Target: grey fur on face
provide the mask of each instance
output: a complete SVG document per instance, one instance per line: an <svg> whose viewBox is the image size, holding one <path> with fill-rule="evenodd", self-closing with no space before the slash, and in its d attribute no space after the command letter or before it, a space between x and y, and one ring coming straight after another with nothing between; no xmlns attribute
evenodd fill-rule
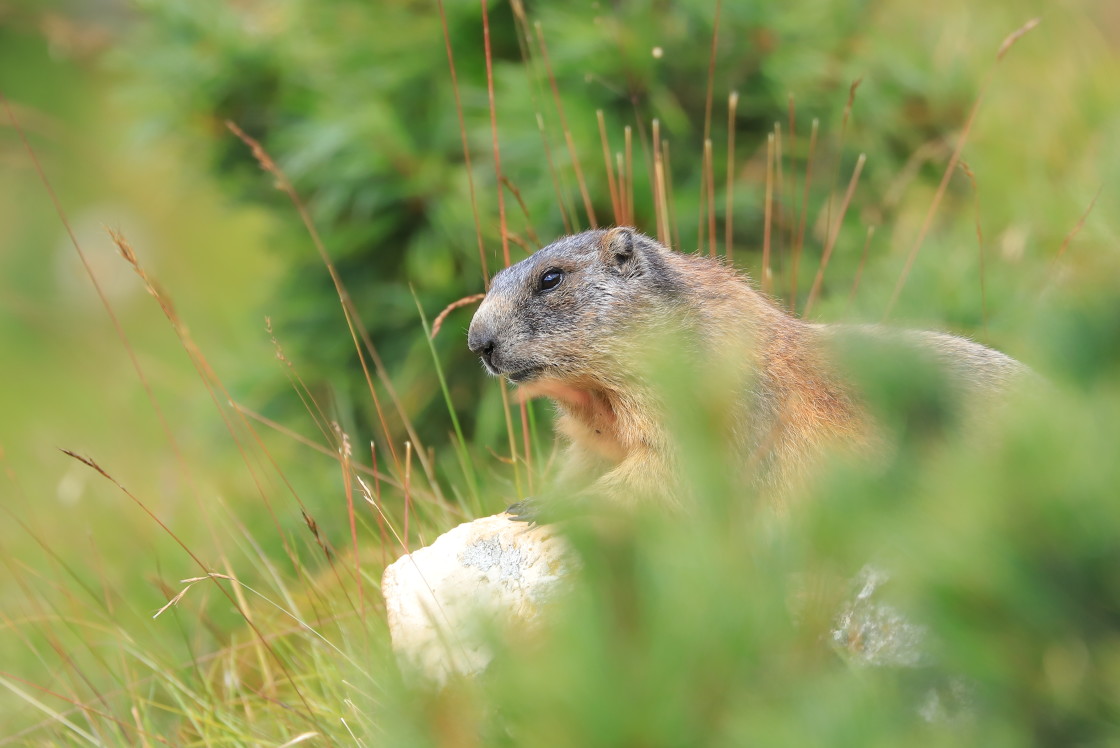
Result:
<svg viewBox="0 0 1120 748"><path fill-rule="evenodd" d="M479 353L488 372L521 384L546 374L567 379L600 373L615 362L615 333L642 323L652 310L666 308L664 301L674 295L680 285L660 255L667 250L642 235L626 229L588 231L560 239L495 275L488 293L471 322L467 342L472 351Z"/></svg>

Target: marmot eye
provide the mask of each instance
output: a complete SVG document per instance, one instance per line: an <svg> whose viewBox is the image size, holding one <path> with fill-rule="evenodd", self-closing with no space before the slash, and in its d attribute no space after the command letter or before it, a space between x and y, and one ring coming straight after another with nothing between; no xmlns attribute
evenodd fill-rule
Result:
<svg viewBox="0 0 1120 748"><path fill-rule="evenodd" d="M544 272L540 279L540 289L543 291L548 291L553 289L559 285L564 277L564 272L558 269L553 268Z"/></svg>

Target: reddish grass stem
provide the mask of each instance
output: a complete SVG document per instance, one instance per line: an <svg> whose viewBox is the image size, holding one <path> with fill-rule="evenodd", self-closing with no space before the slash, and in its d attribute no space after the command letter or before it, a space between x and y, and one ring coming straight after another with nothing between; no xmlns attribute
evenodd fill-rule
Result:
<svg viewBox="0 0 1120 748"><path fill-rule="evenodd" d="M494 84L493 68L489 18L487 0L480 0L482 15L484 50L487 86L495 176L497 184L497 197L502 246L502 255L505 266L510 266L509 239L508 241L500 155Z"/></svg>
<svg viewBox="0 0 1120 748"><path fill-rule="evenodd" d="M470 151L453 53L443 0L437 0L438 9L448 62L464 160L464 164L468 181L469 195L477 242L484 288L488 287L489 275L485 253L470 155Z"/></svg>
<svg viewBox="0 0 1120 748"><path fill-rule="evenodd" d="M717 0L713 25L708 71L705 104L704 140L707 141L711 136L711 120L713 101L713 92L716 60L718 45L718 34L720 25L722 6L722 0Z"/></svg>

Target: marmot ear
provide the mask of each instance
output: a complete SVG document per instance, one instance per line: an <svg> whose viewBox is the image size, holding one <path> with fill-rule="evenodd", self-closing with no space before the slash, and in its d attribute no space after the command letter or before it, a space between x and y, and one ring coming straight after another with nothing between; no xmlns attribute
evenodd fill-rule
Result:
<svg viewBox="0 0 1120 748"><path fill-rule="evenodd" d="M603 262L610 267L614 267L624 272L632 270L638 263L636 240L634 230L628 227L616 227L607 231L603 237L600 244Z"/></svg>

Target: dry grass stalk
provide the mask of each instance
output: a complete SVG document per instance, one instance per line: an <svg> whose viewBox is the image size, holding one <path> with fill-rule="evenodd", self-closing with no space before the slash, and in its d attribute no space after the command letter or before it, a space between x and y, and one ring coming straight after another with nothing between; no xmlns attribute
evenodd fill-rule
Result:
<svg viewBox="0 0 1120 748"><path fill-rule="evenodd" d="M497 194L497 199L502 246L502 255L505 266L509 266L510 262L509 245L508 241L504 197L504 193L501 186L502 182L502 177L494 87L492 54L487 0L481 0L485 64L486 70L487 88L495 178L498 185Z"/></svg>
<svg viewBox="0 0 1120 748"><path fill-rule="evenodd" d="M1103 184L1095 194L1092 200L1071 231L1067 234L1059 248L1053 262L1056 264L1063 258L1071 242L1080 232L1089 216L1092 212L1103 189Z"/></svg>
<svg viewBox="0 0 1120 748"><path fill-rule="evenodd" d="M271 317L266 315L265 320L265 328L273 345L276 358L283 366L285 375L293 389L300 398L302 403L326 441L331 442L331 433L327 427L329 420L319 403L312 395L308 387L290 360L286 355L274 332Z"/></svg>
<svg viewBox="0 0 1120 748"><path fill-rule="evenodd" d="M839 213L835 223L832 227L825 246L820 264L803 311L803 316L808 317L821 290L824 276L831 254L839 235L841 228L866 160L866 154L860 154L852 175Z"/></svg>
<svg viewBox="0 0 1120 748"><path fill-rule="evenodd" d="M707 79L705 106L704 141L710 140L711 135L711 117L712 113L715 66L722 7L722 0L717 0L714 18Z"/></svg>
<svg viewBox="0 0 1120 748"><path fill-rule="evenodd" d="M733 263L733 230L735 162L736 111L739 97L738 92L732 91L728 99L728 135L725 201L725 255L729 263Z"/></svg>
<svg viewBox="0 0 1120 748"><path fill-rule="evenodd" d="M674 196L675 192L672 167L672 161L670 153L670 143L667 139L662 141L663 183L662 191L666 197L666 219L674 247L681 247L680 230L679 223L676 218Z"/></svg>
<svg viewBox="0 0 1120 748"><path fill-rule="evenodd" d="M624 154L618 151L615 155L616 172L618 175L618 187L620 195L621 208L623 212L620 221L620 225L632 225L632 220L629 211L629 198L626 196L631 192L631 187L628 182L626 176L626 163Z"/></svg>
<svg viewBox="0 0 1120 748"><path fill-rule="evenodd" d="M984 240L982 228L978 185L974 174L966 161L960 161L960 167L970 181L974 197L975 228L978 244L979 281L980 287L982 318L982 327L987 333L988 321L985 280L985 263Z"/></svg>
<svg viewBox="0 0 1120 748"><path fill-rule="evenodd" d="M328 448L258 413L235 401L231 401L230 406L240 413L285 436L324 455L337 460L339 455L335 449ZM367 474L379 481L383 481L396 488L401 489L403 484L373 467L351 460L351 465L354 470ZM447 507L450 512L454 507Z"/></svg>
<svg viewBox="0 0 1120 748"><path fill-rule="evenodd" d="M524 4L521 0L511 0L510 5L515 23L519 47L523 61L529 70L533 86L533 98L538 126L558 205L566 233L572 233L575 222L575 210L569 203L567 186L555 168L552 158L550 141L541 112L540 102L546 98L540 69L534 49L535 38Z"/></svg>
<svg viewBox="0 0 1120 748"><path fill-rule="evenodd" d="M774 198L774 240L778 247L777 255L779 267L783 266L785 252L787 248L783 240L784 233L782 230L786 224L784 212L784 185L783 162L784 158L782 132L780 123L775 122L773 131L774 139L774 167L775 173Z"/></svg>
<svg viewBox="0 0 1120 748"><path fill-rule="evenodd" d="M877 228L873 225L867 228L865 242L849 296L848 302L849 306L853 302L858 290L865 264L869 251L870 244Z"/></svg>
<svg viewBox="0 0 1120 748"><path fill-rule="evenodd" d="M377 472L377 457L375 445L371 440L370 447L371 464L373 468L372 472L374 483L374 495L369 497L373 502L379 533L382 569L388 565L387 551L388 545L386 526L381 494L381 481ZM359 483L365 488L360 477L355 476Z"/></svg>
<svg viewBox="0 0 1120 748"><path fill-rule="evenodd" d="M796 239L798 212L796 202L796 170L791 167L789 177L789 194L787 199L790 212L788 222L788 234L786 244L792 254ZM794 96L791 92L788 96L788 150L791 160L795 160L797 153L796 126L796 109Z"/></svg>
<svg viewBox="0 0 1120 748"><path fill-rule="evenodd" d="M628 225L633 225L635 219L634 208L634 190L632 140L632 128L628 124L624 129L626 177L627 189L626 194L627 200L626 221Z"/></svg>
<svg viewBox="0 0 1120 748"><path fill-rule="evenodd" d="M907 281L918 253L932 225L933 221L964 148L981 105L991 84L995 70L1006 54L1017 41L1039 24L1040 19L1036 18L1031 20L1005 38L997 53L995 61L984 82L958 137L957 142L918 234L912 246L883 315L884 321L890 316Z"/></svg>
<svg viewBox="0 0 1120 748"><path fill-rule="evenodd" d="M431 333L432 340L437 336L449 314L457 309L479 302L486 296L485 292L464 297L450 304L443 309L433 322Z"/></svg>
<svg viewBox="0 0 1120 748"><path fill-rule="evenodd" d="M263 170L274 178L276 187L287 195L295 207L335 286L343 311L383 433L390 447L395 463L400 465L392 444L391 434L380 399L375 389L359 339L359 328L365 341L369 338L357 314L356 310L332 260L327 253L324 245L305 205L286 176L275 163L260 143L246 133L235 123L227 120L226 125L229 130L247 145ZM392 387L370 339L366 347L384 386ZM403 409L392 390L392 397L399 413L404 416Z"/></svg>
<svg viewBox="0 0 1120 748"><path fill-rule="evenodd" d="M348 434L338 426L337 431L340 437L339 452L343 483L351 540L354 568L354 577L358 592L358 607L364 624L366 618L366 610L364 592L364 586L362 582L361 568L353 496L353 472L351 464L352 449Z"/></svg>
<svg viewBox="0 0 1120 748"><path fill-rule="evenodd" d="M512 242L518 246L521 250L527 254L531 254L535 249L527 241L516 234L511 232L507 232L506 237Z"/></svg>
<svg viewBox="0 0 1120 748"><path fill-rule="evenodd" d="M537 117L538 129L541 136L543 150L553 186L556 194L556 198L565 232L569 234L573 233L575 224L573 216L575 211L569 206L566 195L566 191L561 182L560 176L556 168L543 119L538 112Z"/></svg>
<svg viewBox="0 0 1120 748"><path fill-rule="evenodd" d="M542 57L546 70L558 115L564 135L566 144L591 228L597 228L598 224L572 136L571 130L568 126L556 80L552 68L540 22L534 24Z"/></svg>
<svg viewBox="0 0 1120 748"><path fill-rule="evenodd" d="M532 458L532 434L529 423L528 414L528 409L529 405L525 400L520 400L519 405L523 443L522 445L526 470L526 478L529 494L533 494L534 490L533 459Z"/></svg>
<svg viewBox="0 0 1120 748"><path fill-rule="evenodd" d="M253 652L257 660L257 664L261 672L265 690L273 690L275 686L275 678L270 665L270 660L261 642L255 638L250 641L254 643ZM246 598L241 583L231 584L231 589L237 600L247 617L252 617L253 613ZM233 568L227 559L222 557L222 565L225 570L224 577L232 581L237 582L233 575Z"/></svg>
<svg viewBox="0 0 1120 748"><path fill-rule="evenodd" d="M812 123L805 170L805 175L796 240L792 253L789 304L790 309L796 313L798 298L798 273L800 258L804 245L810 189L812 182L813 168L819 129L819 119L813 118Z"/></svg>
<svg viewBox="0 0 1120 748"><path fill-rule="evenodd" d="M615 225L621 225L624 220L624 211L621 205L618 183L616 181L603 111L599 109L596 114L604 160L605 169L608 181L608 188L612 206L613 217Z"/></svg>
<svg viewBox="0 0 1120 748"><path fill-rule="evenodd" d="M405 442L405 449L406 453L404 481L404 506L403 535L405 543L405 549L406 553L410 552L410 538L409 527L412 504L411 499L411 467L412 447L411 442Z"/></svg>
<svg viewBox="0 0 1120 748"><path fill-rule="evenodd" d="M709 256L713 258L717 256L716 222L714 185L713 144L709 138L704 144L704 161L705 167L703 176L706 185L707 201L707 212Z"/></svg>
<svg viewBox="0 0 1120 748"><path fill-rule="evenodd" d="M518 456L517 442L512 418L507 385L505 379L500 379L499 384L503 407L503 412L508 439L508 443L510 451L510 458L513 464L515 489L519 495L523 495Z"/></svg>
<svg viewBox="0 0 1120 748"><path fill-rule="evenodd" d="M707 207L709 199L707 173L708 169L708 158L709 154L707 150L701 149L700 197L698 203L697 228L696 251L703 252L706 239L707 219Z"/></svg>
<svg viewBox="0 0 1120 748"><path fill-rule="evenodd" d="M843 150L846 138L846 134L857 91L862 82L862 77L856 79L850 84L848 96L843 112L840 131L837 142L836 149L838 156L828 197L826 210L825 227L832 227L832 211L833 201L838 185L841 166L840 159L843 155Z"/></svg>
<svg viewBox="0 0 1120 748"><path fill-rule="evenodd" d="M665 190L664 165L662 156L660 134L660 122L655 118L652 123L654 164L653 194L654 200L655 221L658 239L663 244L668 245L670 241Z"/></svg>
<svg viewBox="0 0 1120 748"><path fill-rule="evenodd" d="M760 283L763 293L769 294L772 286L771 259L771 240L774 169L774 136L771 132L767 138L767 150L764 209L764 233L761 276Z"/></svg>
<svg viewBox="0 0 1120 748"><path fill-rule="evenodd" d="M370 508L380 516L384 525L393 536L396 541L398 546L402 553L407 553L407 545L390 520L385 514L381 501L380 492L375 489L370 489L369 485L360 477L356 477L363 496Z"/></svg>
<svg viewBox="0 0 1120 748"><path fill-rule="evenodd" d="M121 253L132 265L143 280L150 293L156 297L195 365L230 432L249 470L274 521L277 521L269 500L232 427L218 403L214 388L220 388L227 400L232 402L230 395L199 350L174 312L174 308L164 294L160 292L138 261L135 253L121 235L113 237L121 247ZM320 547L328 561L338 589L342 590L348 604L354 606L347 593L338 569L334 562L336 555L329 543L320 535L318 526L292 485L256 432L241 413L243 423L299 505L303 517L316 543ZM365 610L364 594L357 554L356 519L353 510L352 489L348 479L352 474L348 440L336 423L332 425L339 451L339 457L347 487L347 495L352 537L355 553L355 576L359 589L359 606L364 620ZM298 573L302 570L284 535L276 525L284 546ZM410 463L405 469L410 470Z"/></svg>
<svg viewBox="0 0 1120 748"><path fill-rule="evenodd" d="M523 199L520 191L512 181L508 177L502 176L502 182L514 197L522 211L526 221L525 229L530 238L537 246L541 245L540 239L533 227L530 213ZM509 236L512 240L515 236L510 232Z"/></svg>

